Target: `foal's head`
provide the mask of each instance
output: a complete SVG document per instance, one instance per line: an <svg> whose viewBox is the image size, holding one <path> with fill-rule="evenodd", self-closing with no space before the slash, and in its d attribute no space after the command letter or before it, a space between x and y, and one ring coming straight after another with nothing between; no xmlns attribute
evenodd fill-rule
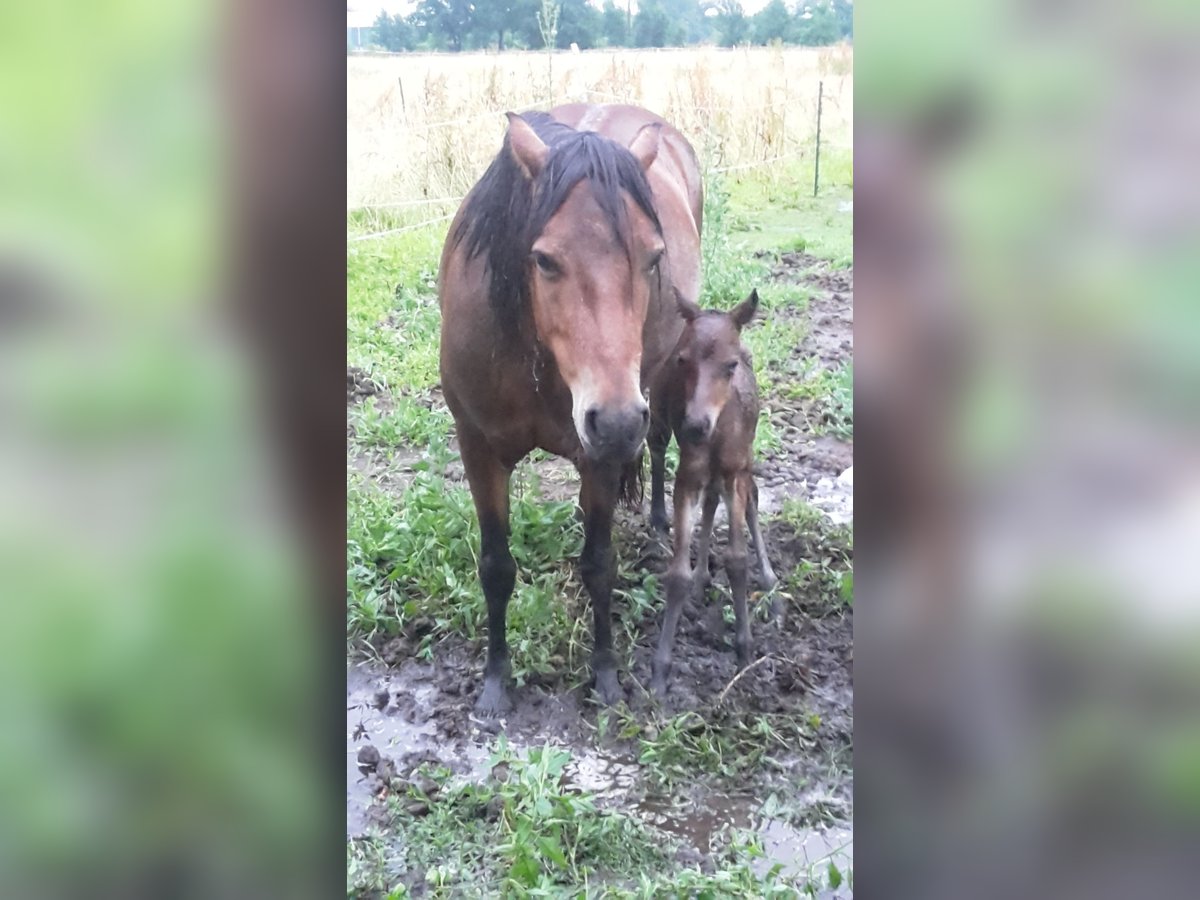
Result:
<svg viewBox="0 0 1200 900"><path fill-rule="evenodd" d="M649 409L641 391L642 339L649 303L662 284L661 266L665 245L645 173L657 155L660 136L657 124L642 129L628 149L598 134L586 132L555 133L548 144L526 120L510 114L508 146L532 192L525 275L530 309L538 341L550 351L571 394L574 426L586 454L596 460L626 461L636 454L649 428Z"/></svg>
<svg viewBox="0 0 1200 900"><path fill-rule="evenodd" d="M732 395L734 378L740 366L749 365L740 342L740 331L754 317L759 301L757 291L753 290L749 296L731 311L706 310L676 294L677 305L686 324L677 347L674 363L683 382L683 395L686 399L680 439L691 444L701 444L711 436L722 411Z"/></svg>

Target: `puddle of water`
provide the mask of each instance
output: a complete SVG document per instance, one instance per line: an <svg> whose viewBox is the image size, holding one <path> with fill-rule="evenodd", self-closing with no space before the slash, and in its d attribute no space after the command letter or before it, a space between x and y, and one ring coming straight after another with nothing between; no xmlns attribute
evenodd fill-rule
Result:
<svg viewBox="0 0 1200 900"><path fill-rule="evenodd" d="M384 756L395 758L408 753L437 749L435 727L433 722L412 722L397 712L393 706L379 707L376 700L378 692L386 690L390 696L394 693L391 674L386 670L367 664L347 666L347 836L361 834L368 824L367 811L373 799L367 780L358 769L357 754L362 745L371 744ZM433 695L435 689L431 684L414 687L413 694L421 704Z"/></svg>
<svg viewBox="0 0 1200 900"><path fill-rule="evenodd" d="M565 771L568 782L573 786L602 800L613 801L626 799L636 784L641 769L634 759L621 757L614 758L583 750L573 749L571 762Z"/></svg>
<svg viewBox="0 0 1200 900"><path fill-rule="evenodd" d="M664 799L648 798L637 805L636 812L653 825L682 839L701 853L711 853L715 838L723 828L756 831L766 856L753 861L752 866L759 875L763 875L778 863L782 864L782 874L809 876L826 887L816 895L827 900L850 896L850 888L844 884L836 890L827 886L828 866L832 862L844 876L852 870L852 829L844 826L822 829L796 828L781 820L757 817L760 802L751 797L712 795L700 803L681 805Z"/></svg>

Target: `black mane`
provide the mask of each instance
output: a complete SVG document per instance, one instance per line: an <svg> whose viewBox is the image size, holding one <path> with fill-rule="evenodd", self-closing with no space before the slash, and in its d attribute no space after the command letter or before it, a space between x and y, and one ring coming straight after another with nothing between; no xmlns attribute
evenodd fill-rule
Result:
<svg viewBox="0 0 1200 900"><path fill-rule="evenodd" d="M530 182L514 158L507 134L502 148L467 199L463 216L452 238L456 244L465 240L468 259L485 253L489 274L489 301L503 327L516 330L521 322L521 311L528 306L527 260L534 241L577 183L586 178L618 241L627 231L626 210L620 193L625 190L661 233L661 225L653 204L652 190L639 163L625 147L597 133L572 129L540 111L521 115L549 149L548 160L534 182Z"/></svg>

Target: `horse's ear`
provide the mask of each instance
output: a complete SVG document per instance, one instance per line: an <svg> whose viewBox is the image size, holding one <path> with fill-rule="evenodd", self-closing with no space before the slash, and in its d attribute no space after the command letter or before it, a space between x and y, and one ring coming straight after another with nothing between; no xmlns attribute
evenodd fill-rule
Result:
<svg viewBox="0 0 1200 900"><path fill-rule="evenodd" d="M508 136L510 148L515 159L530 179L536 178L544 166L548 153L548 148L526 121L514 112L506 113L509 124Z"/></svg>
<svg viewBox="0 0 1200 900"><path fill-rule="evenodd" d="M678 288L673 288L677 308L681 316L688 322L692 321L700 315L702 310L695 302L688 300L679 292Z"/></svg>
<svg viewBox="0 0 1200 900"><path fill-rule="evenodd" d="M629 148L631 153L638 161L644 171L648 170L657 156L660 144L662 124L655 122L642 127L635 137Z"/></svg>
<svg viewBox="0 0 1200 900"><path fill-rule="evenodd" d="M750 295L736 307L731 312L731 316L739 330L749 323L754 316L759 304L759 298L756 289L753 289Z"/></svg>

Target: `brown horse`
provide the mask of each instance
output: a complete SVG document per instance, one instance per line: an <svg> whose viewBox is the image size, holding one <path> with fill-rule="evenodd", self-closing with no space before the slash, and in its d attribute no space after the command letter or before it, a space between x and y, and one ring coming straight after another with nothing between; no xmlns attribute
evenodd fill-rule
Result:
<svg viewBox="0 0 1200 900"><path fill-rule="evenodd" d="M718 499L723 493L729 517L729 547L725 560L736 620L735 647L739 670L750 664L751 633L747 604L747 567L746 524L761 565L763 586L768 590L778 583L767 556L759 525L757 489L752 474L752 450L759 412L759 399L751 357L739 338L742 328L752 320L759 303L756 290L729 313L703 309L681 296L677 298L686 325L673 352L673 362L662 367L652 391L654 407L649 441L652 463L652 521L661 528L665 527L664 455L672 430L679 444L679 458L674 491L674 554L665 578L666 610L659 642L652 664L652 690L659 696L665 695L675 636L684 601L693 589L701 595L707 583L710 541ZM694 580L689 558L696 506L703 495L701 529Z"/></svg>
<svg viewBox="0 0 1200 900"><path fill-rule="evenodd" d="M575 104L543 113L511 114L503 148L460 207L444 246L439 276L442 388L456 424L465 471L477 510L481 536L480 577L488 609L488 656L478 710L493 715L509 709L506 609L516 576L508 544L509 484L513 467L535 447L572 460L580 474L585 538L580 570L594 610L593 669L597 694L605 704L615 703L621 693L612 645L610 601L614 572L610 530L617 499L640 494L641 447L650 422L645 392L683 329L674 294L698 296L702 185L695 153L684 137L659 117L636 107Z"/></svg>

